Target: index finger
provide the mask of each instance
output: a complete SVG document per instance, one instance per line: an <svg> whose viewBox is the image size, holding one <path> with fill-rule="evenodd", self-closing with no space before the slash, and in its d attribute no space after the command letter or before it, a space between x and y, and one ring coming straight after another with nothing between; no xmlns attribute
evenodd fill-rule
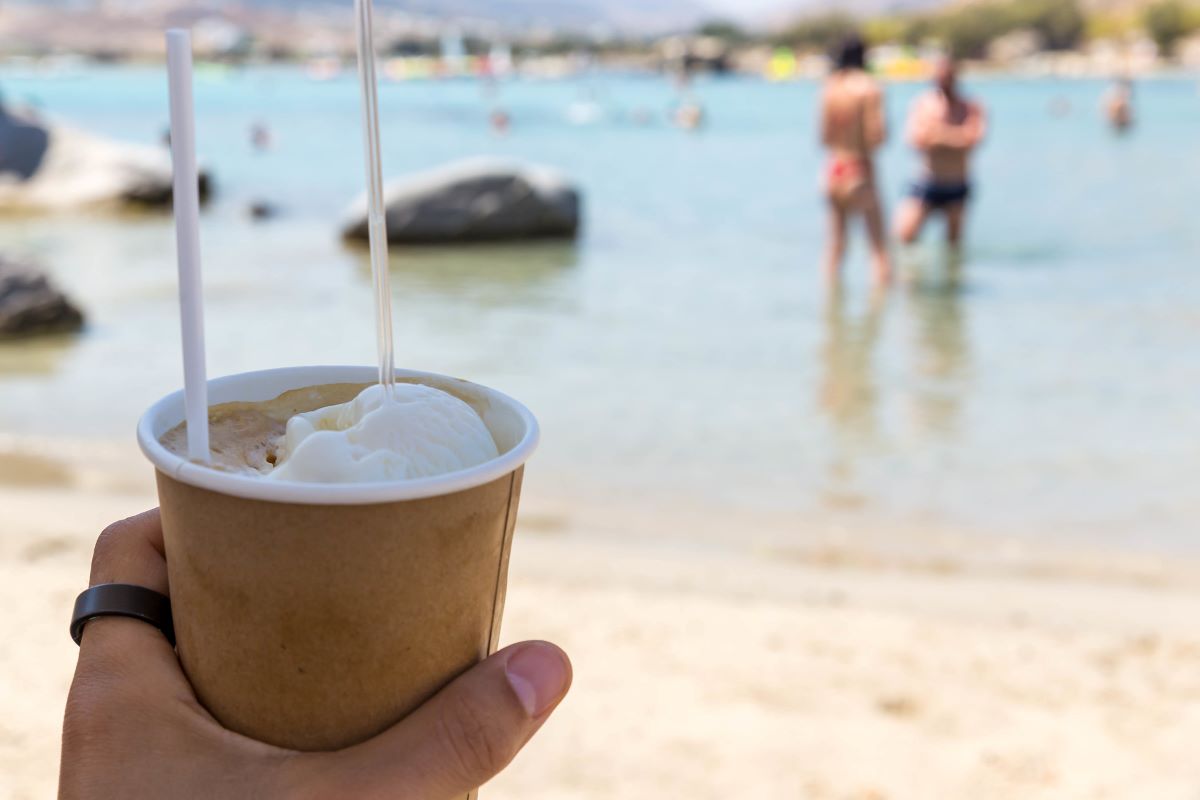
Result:
<svg viewBox="0 0 1200 800"><path fill-rule="evenodd" d="M164 594L168 594L168 578L160 513L156 509L113 524L104 530L96 544L91 573L90 586L115 583L139 586ZM143 683L154 669L166 670L160 674L170 674L178 669L173 649L157 629L139 620L109 617L95 619L87 623L82 640L80 668L87 664L115 674L127 674L117 669L118 664L136 664L136 672Z"/></svg>
<svg viewBox="0 0 1200 800"><path fill-rule="evenodd" d="M144 587L165 594L169 591L161 520L159 510L155 509L114 524L105 529L96 544L91 571L91 586L112 583L130 584Z"/></svg>

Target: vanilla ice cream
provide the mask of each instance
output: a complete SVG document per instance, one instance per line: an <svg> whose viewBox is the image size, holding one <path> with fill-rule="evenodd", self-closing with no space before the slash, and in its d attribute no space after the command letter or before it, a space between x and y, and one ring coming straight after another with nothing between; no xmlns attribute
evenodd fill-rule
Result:
<svg viewBox="0 0 1200 800"><path fill-rule="evenodd" d="M421 384L401 382L395 385L392 399L388 399L381 385L332 384L289 391L269 401L229 403L209 408L211 466L219 470L272 480L314 483L374 483L430 477L467 469L498 457L497 444L475 409L453 394ZM187 457L186 422L162 436L162 444L171 452Z"/></svg>
<svg viewBox="0 0 1200 800"><path fill-rule="evenodd" d="M390 399L382 385L370 385L352 401L291 417L277 452L275 468L266 475L267 479L316 483L359 483L407 480L435 476L470 468L499 457L497 446L479 415L466 402L441 390L418 384L398 383Z"/></svg>

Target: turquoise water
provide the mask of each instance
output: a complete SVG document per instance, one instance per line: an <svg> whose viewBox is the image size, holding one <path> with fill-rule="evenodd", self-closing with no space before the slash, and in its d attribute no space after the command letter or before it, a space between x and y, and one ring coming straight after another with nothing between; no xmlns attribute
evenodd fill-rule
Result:
<svg viewBox="0 0 1200 800"><path fill-rule="evenodd" d="M800 537L813 520L863 522L881 530L941 527L1160 549L1193 548L1200 525L1200 225L1200 93L1194 80L1164 80L1139 86L1140 127L1120 140L1098 123L1102 82L987 80L970 87L993 108L993 135L978 161L979 193L960 281L950 280L933 243L907 258L921 278L880 303L870 301L861 246L854 251L845 299L835 303L823 292L816 270L825 223L816 181L822 157L814 145L816 87L739 80L698 85L712 124L701 136L627 121L635 107L664 111L675 99L669 84L645 77L506 84L498 97L515 119L511 136L497 139L485 124L491 101L474 82L385 85L382 95L386 167L390 175L484 152L556 165L578 180L586 192L587 228L578 244L404 251L395 255L397 349L400 365L462 375L502 388L528 402L545 422L545 444L530 473L530 491L672 509L768 513L793 521ZM372 362L374 354L369 271L364 255L338 242L337 218L363 184L356 89L350 79L315 84L288 70L203 73L197 89L202 157L216 173L221 193L203 221L212 374L291 364ZM174 289L174 243L169 218L0 219L0 250L39 259L88 310L92 325L76 339L0 346L0 433L127 439L141 410L181 381ZM153 143L166 125L165 76L154 70L96 70L72 75L0 77L6 98L33 100L53 116L120 138ZM912 171L912 157L897 136L882 161L893 204ZM611 113L591 127L570 124L568 107L590 93ZM278 202L286 215L263 226L249 222L244 208L259 197ZM277 146L265 156L252 152L247 131L260 119L272 126ZM915 88L892 87L889 103L896 126ZM1070 101L1067 117L1050 115L1056 97Z"/></svg>

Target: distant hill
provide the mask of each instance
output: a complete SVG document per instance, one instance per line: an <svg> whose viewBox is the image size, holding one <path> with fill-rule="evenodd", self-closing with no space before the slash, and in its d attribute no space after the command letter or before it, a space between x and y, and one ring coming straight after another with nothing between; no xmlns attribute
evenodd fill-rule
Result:
<svg viewBox="0 0 1200 800"><path fill-rule="evenodd" d="M433 18L466 18L496 22L515 29L541 26L582 30L604 27L623 30L655 32L676 28L686 28L711 15L702 0L374 0L378 8L391 8ZM237 4L251 8L346 7L350 0L238 0Z"/></svg>
<svg viewBox="0 0 1200 800"><path fill-rule="evenodd" d="M723 14L746 22L764 24L793 20L804 15L833 11L867 15L927 10L951 6L985 2L990 0L708 0L708 4ZM1088 11L1108 11L1133 12L1143 9L1156 0L1080 0L1081 5Z"/></svg>
<svg viewBox="0 0 1200 800"><path fill-rule="evenodd" d="M747 23L765 25L792 20L805 15L834 11L855 14L871 15L881 13L911 11L943 6L957 0L709 0L708 6L723 16L729 16Z"/></svg>
<svg viewBox="0 0 1200 800"><path fill-rule="evenodd" d="M713 0L375 0L376 8L398 10L428 19L462 19L499 24L507 28L520 29L542 26L558 29L591 30L602 28L659 33L667 30L688 28L713 15L709 7ZM295 11L311 9L334 9L348 13L354 0L0 0L0 7L33 7L46 11L54 9L91 10L113 13L149 11L153 16L174 10L215 11ZM717 4L737 5L738 0L716 0Z"/></svg>
<svg viewBox="0 0 1200 800"><path fill-rule="evenodd" d="M487 23L518 31L544 28L585 32L612 31L653 34L688 29L703 21L718 18L731 18L753 28L769 28L809 15L832 11L869 15L927 10L991 0L375 0L377 8L406 12L425 20L457 20L466 23ZM232 12L239 17L257 12L291 12L320 9L333 10L348 17L352 0L0 0L0 7L37 9L52 13L52 9L88 10L137 16L158 17L167 12L185 10L200 13L216 11ZM1134 10L1147 6L1152 0L1080 0L1091 11Z"/></svg>

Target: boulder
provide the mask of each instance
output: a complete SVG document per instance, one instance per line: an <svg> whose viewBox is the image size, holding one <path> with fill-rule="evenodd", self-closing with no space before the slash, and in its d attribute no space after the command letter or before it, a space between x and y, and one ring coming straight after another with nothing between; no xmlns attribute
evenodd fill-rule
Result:
<svg viewBox="0 0 1200 800"><path fill-rule="evenodd" d="M80 310L60 291L52 283L47 276L34 268L0 259L0 339L20 337L49 333L79 331L84 323L84 317Z"/></svg>
<svg viewBox="0 0 1200 800"><path fill-rule="evenodd" d="M272 220L280 216L281 212L280 207L268 200L253 200L247 208L247 213L251 220L258 222L264 222Z"/></svg>
<svg viewBox="0 0 1200 800"><path fill-rule="evenodd" d="M0 211L53 212L107 205L165 207L171 204L173 192L173 170L169 150L160 148L116 142L66 127L49 124L33 113L0 108ZM207 174L201 174L201 195L207 197L210 182Z"/></svg>
<svg viewBox="0 0 1200 800"><path fill-rule="evenodd" d="M579 191L557 172L547 168L486 159L470 159L393 181L385 187L386 216L389 242L405 244L443 244L549 238L575 238L580 228L581 204ZM347 240L368 240L367 200L364 194L347 213L342 232Z"/></svg>

